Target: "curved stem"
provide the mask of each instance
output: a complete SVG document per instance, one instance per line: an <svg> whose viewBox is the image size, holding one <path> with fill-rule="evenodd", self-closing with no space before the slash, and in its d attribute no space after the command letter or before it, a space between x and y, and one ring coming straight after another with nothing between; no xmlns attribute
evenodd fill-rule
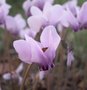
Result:
<svg viewBox="0 0 87 90"><path fill-rule="evenodd" d="M25 72L24 77L22 84L20 88L20 90L24 90L24 86L26 79L28 75L28 73L30 70L32 64L28 65L28 66Z"/></svg>

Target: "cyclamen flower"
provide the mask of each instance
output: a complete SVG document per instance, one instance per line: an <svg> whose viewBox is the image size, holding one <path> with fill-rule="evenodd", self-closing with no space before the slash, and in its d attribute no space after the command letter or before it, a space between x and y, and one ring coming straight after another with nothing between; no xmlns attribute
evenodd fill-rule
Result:
<svg viewBox="0 0 87 90"><path fill-rule="evenodd" d="M10 32L15 35L18 35L21 30L25 28L26 24L25 20L23 18L20 14L17 14L15 17L9 16L6 17L5 22L5 28Z"/></svg>
<svg viewBox="0 0 87 90"><path fill-rule="evenodd" d="M28 18L28 23L30 28L32 29L37 33L38 32L45 27L49 25L54 25L55 27L57 23L58 25L58 22L63 14L64 14L65 10L64 9L61 5L57 5L59 4L53 6L49 3L47 3L49 2L45 3L45 5L43 9L43 11L41 11L38 7L32 6L30 11L31 11L32 16Z"/></svg>
<svg viewBox="0 0 87 90"><path fill-rule="evenodd" d="M25 40L18 40L14 41L13 45L15 49L18 54L19 58L24 62L30 64L35 63L39 65L41 70L47 70L53 67L54 64L53 63L55 58L56 50L60 42L60 40L61 40L59 35L58 35L54 26L49 26L45 28L42 33L40 37L40 42L36 41L30 37L26 36L25 35Z"/></svg>
<svg viewBox="0 0 87 90"><path fill-rule="evenodd" d="M30 16L31 15L30 8L33 6L35 6L41 9L42 11L43 9L43 8L46 2L48 2L52 4L54 0L31 0L33 1L29 0L26 0L23 4L23 8L27 16Z"/></svg>
<svg viewBox="0 0 87 90"><path fill-rule="evenodd" d="M79 23L77 19L78 18L74 16L73 13L69 10L67 10L63 15L59 22L59 25L60 23L63 27L68 28L70 27L73 31L78 31L80 27L79 28Z"/></svg>
<svg viewBox="0 0 87 90"><path fill-rule="evenodd" d="M8 14L11 7L9 4L7 4L5 0L0 0L0 24L4 24L5 18Z"/></svg>
<svg viewBox="0 0 87 90"><path fill-rule="evenodd" d="M75 31L77 31L84 28L87 28L87 14L86 16L87 8L86 10L87 6L87 2L84 2L82 6L78 11L77 15L75 17L74 14L68 9L66 10L66 14L65 12L60 21L60 22L62 26L66 27L70 27Z"/></svg>

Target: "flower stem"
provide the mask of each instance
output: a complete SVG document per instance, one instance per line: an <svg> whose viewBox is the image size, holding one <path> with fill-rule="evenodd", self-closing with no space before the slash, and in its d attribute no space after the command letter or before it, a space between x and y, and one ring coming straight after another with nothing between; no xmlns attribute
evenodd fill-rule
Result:
<svg viewBox="0 0 87 90"><path fill-rule="evenodd" d="M28 77L28 72L29 72L32 65L31 63L30 66L29 64L25 72L24 77L22 84L20 88L20 90L24 90L24 85L26 81L27 75Z"/></svg>

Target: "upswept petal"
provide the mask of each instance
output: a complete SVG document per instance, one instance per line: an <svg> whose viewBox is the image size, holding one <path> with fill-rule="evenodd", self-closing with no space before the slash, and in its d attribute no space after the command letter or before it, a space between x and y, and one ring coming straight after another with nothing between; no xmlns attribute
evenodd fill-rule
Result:
<svg viewBox="0 0 87 90"><path fill-rule="evenodd" d="M28 18L28 24L31 29L38 33L43 25L44 25L45 21L45 19L41 16L37 15L39 16L35 15L37 16L32 16Z"/></svg>
<svg viewBox="0 0 87 90"><path fill-rule="evenodd" d="M17 24L14 18L15 17L9 16L8 15L5 19L5 23L6 27L5 28L13 34L17 34L18 33L18 29Z"/></svg>
<svg viewBox="0 0 87 90"><path fill-rule="evenodd" d="M30 63L28 64L32 63L31 58L31 47L29 43L24 40L17 40L13 42L13 45L15 49L18 54L19 57L23 62L28 63Z"/></svg>
<svg viewBox="0 0 87 90"><path fill-rule="evenodd" d="M63 15L64 11L63 7L60 5L55 5L53 6L48 10L47 17L50 23L54 25L58 22L62 15Z"/></svg>
<svg viewBox="0 0 87 90"><path fill-rule="evenodd" d="M46 15L51 7L52 7L52 4L48 2L46 2L43 8L43 14Z"/></svg>
<svg viewBox="0 0 87 90"><path fill-rule="evenodd" d="M77 5L78 1L76 0L70 0L66 2L63 6L65 9L69 9L75 17L76 15L77 17L77 10L78 6Z"/></svg>
<svg viewBox="0 0 87 90"><path fill-rule="evenodd" d="M78 31L79 29L79 23L76 17L74 17L74 16L70 10L67 10L64 14L60 20L61 23L66 27L71 27L74 31Z"/></svg>
<svg viewBox="0 0 87 90"><path fill-rule="evenodd" d="M8 14L10 9L11 9L11 5L5 3L5 5L4 3L1 7L3 10L5 15L7 15Z"/></svg>
<svg viewBox="0 0 87 90"><path fill-rule="evenodd" d="M68 13L65 11L65 12L62 16L62 18L60 18L58 25L60 24L65 27L69 27L69 24L67 16Z"/></svg>
<svg viewBox="0 0 87 90"><path fill-rule="evenodd" d="M79 29L79 24L77 18L75 17L74 16L71 12L72 11L67 11L67 18L71 28L75 31L78 31Z"/></svg>
<svg viewBox="0 0 87 90"><path fill-rule="evenodd" d="M49 49L49 47L54 49L55 50L56 50L59 44L61 39L56 30L55 27L50 25L51 26L47 26L43 31L41 35L40 40L42 44L44 47L48 47Z"/></svg>
<svg viewBox="0 0 87 90"><path fill-rule="evenodd" d="M30 0L26 0L23 4L22 6L27 16L29 15L30 16L31 15L29 9L30 11L30 6L31 8L32 4Z"/></svg>
<svg viewBox="0 0 87 90"><path fill-rule="evenodd" d="M42 15L42 11L37 7L36 6L32 6L30 10L31 14L34 15Z"/></svg>
<svg viewBox="0 0 87 90"><path fill-rule="evenodd" d="M81 26L82 27L86 27L87 29L87 2L85 2L82 6L79 13L78 18L79 22Z"/></svg>
<svg viewBox="0 0 87 90"><path fill-rule="evenodd" d="M17 14L14 18L17 23L17 26L21 29L25 28L26 24L26 23L21 14Z"/></svg>

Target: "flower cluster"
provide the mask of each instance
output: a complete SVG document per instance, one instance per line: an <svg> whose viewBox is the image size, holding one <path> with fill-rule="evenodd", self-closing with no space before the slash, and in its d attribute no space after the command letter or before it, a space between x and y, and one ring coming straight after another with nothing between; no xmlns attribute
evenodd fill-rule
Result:
<svg viewBox="0 0 87 90"><path fill-rule="evenodd" d="M31 35L25 33L24 38L25 36L25 40L15 40L13 44L15 49L19 56L19 57L23 62L31 64L31 63L35 63L38 64L41 70L47 70L53 67L54 65L54 61L56 54L57 47L58 47L61 40L61 38L59 34L56 32L59 32L60 26L62 29L63 30L67 28L70 28L75 31L82 30L80 29L87 28L87 21L85 13L86 12L87 2L84 3L81 8L78 6L77 5L77 1L75 0L70 1L66 3L63 5L57 4L53 4L53 1L51 0L43 0L43 2L39 1L41 0L37 0L29 1L31 0L26 0L23 5L25 12L28 17L27 21L30 29L31 30L33 31L33 39ZM36 41L34 38L40 31L41 33L40 38L40 42ZM67 57L67 62L71 63L71 60L70 55L73 56L72 54L68 54Z"/></svg>
<svg viewBox="0 0 87 90"><path fill-rule="evenodd" d="M70 28L74 31L77 31L87 28L87 2L83 3L82 7L78 6L77 4L77 0L72 0L62 5L58 4L53 4L54 1L52 0L26 0L23 4L23 8L27 17L27 24L26 22L21 15L22 14L17 14L15 17L8 15L9 10L11 7L10 5L6 4L6 2L5 1L1 2L0 0L0 7L1 11L0 18L0 25L3 25L3 28L7 29L10 32L15 35L17 35L22 38L22 39L14 41L13 44L13 45L15 49L18 54L19 58L24 62L30 64L34 63L38 64L41 70L47 70L53 67L54 65L54 60L56 55L56 51L58 47L61 40L60 32L68 28ZM73 59L72 53L68 54L68 62L71 63L70 60L70 56L71 55ZM39 32L40 34L40 41L39 39L37 42L36 37ZM6 6L6 10L5 8Z"/></svg>

